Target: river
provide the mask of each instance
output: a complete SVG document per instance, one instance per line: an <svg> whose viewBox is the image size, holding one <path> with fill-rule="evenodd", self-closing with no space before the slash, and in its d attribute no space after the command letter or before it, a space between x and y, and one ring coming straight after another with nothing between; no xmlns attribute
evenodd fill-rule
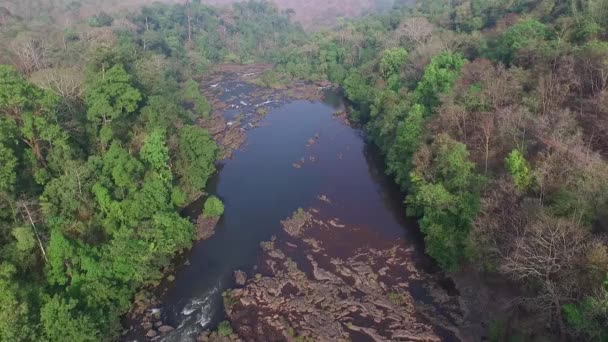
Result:
<svg viewBox="0 0 608 342"><path fill-rule="evenodd" d="M242 122L244 127L248 127L245 144L228 159L222 161L217 174L210 181L208 192L216 195L225 203L225 211L212 237L195 245L187 257L187 266L179 267L175 279L162 299L162 321L177 329L161 339L165 341L194 341L202 329L212 328L225 318L222 301L222 292L234 286L233 272L239 269L252 275L261 253L260 243L282 233L281 221L298 209L318 206L321 197L332 203L322 214L328 218L339 217L342 225L356 225L361 233L335 239L370 240L397 241L415 251L417 266L425 272L433 271L422 251L419 234L416 226L404 217L403 196L385 174L382 159L374 147L367 143L362 132L335 118L333 114L344 109L339 93L327 90L321 101L275 99L267 96L262 99L251 96L256 88L238 80L212 85L221 88L222 100L231 105L224 112L225 119L230 122L246 116L257 108L256 102L272 103L267 114L255 126ZM431 302L422 286L411 286L410 290L415 298ZM190 209L194 217L200 211L201 203L195 203Z"/></svg>

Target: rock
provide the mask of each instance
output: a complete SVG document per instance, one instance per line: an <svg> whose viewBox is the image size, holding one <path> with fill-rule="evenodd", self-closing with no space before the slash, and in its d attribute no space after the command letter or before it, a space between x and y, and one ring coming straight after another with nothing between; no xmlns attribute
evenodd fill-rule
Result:
<svg viewBox="0 0 608 342"><path fill-rule="evenodd" d="M215 232L215 228L219 219L218 217L206 217L202 214L197 218L196 227L197 225L196 238L198 241L205 240L211 237Z"/></svg>
<svg viewBox="0 0 608 342"><path fill-rule="evenodd" d="M237 286L243 286L246 284L247 276L243 271L238 270L234 272L235 283L236 281Z"/></svg>
<svg viewBox="0 0 608 342"><path fill-rule="evenodd" d="M171 275L167 276L167 281L172 282L176 280L174 279L176 279L174 275Z"/></svg>
<svg viewBox="0 0 608 342"><path fill-rule="evenodd" d="M158 328L158 332L162 334L166 334L174 330L175 330L172 326L164 325L163 325Z"/></svg>
<svg viewBox="0 0 608 342"><path fill-rule="evenodd" d="M161 327L162 325L163 327L163 323L162 321L158 321L154 323L154 327L157 328Z"/></svg>
<svg viewBox="0 0 608 342"><path fill-rule="evenodd" d="M146 333L146 337L149 338L153 338L157 336L158 334L155 330L151 329Z"/></svg>
<svg viewBox="0 0 608 342"><path fill-rule="evenodd" d="M151 329L153 327L152 323L148 321L144 321L142 324L142 328L145 330Z"/></svg>
<svg viewBox="0 0 608 342"><path fill-rule="evenodd" d="M155 308L151 310L151 313L152 317L157 318L155 319L160 319L161 315L161 310L157 308Z"/></svg>
<svg viewBox="0 0 608 342"><path fill-rule="evenodd" d="M254 300L252 298L248 297L243 297L241 298L240 299L240 303L244 306L248 306L254 304Z"/></svg>
<svg viewBox="0 0 608 342"><path fill-rule="evenodd" d="M267 274L246 282L232 298L236 304L228 313L230 322L243 341L269 340L288 341L296 338L317 341L346 341L362 337L370 341L409 341L430 342L441 341L433 329L436 324L458 333L449 321L430 322L423 316L416 314L420 309L408 288L401 286L420 276L412 257L401 242L377 245L368 240L339 241L340 251L336 252L336 240L344 234L333 234L333 227L349 231L358 228L347 225L336 218L326 222L320 220L319 212L312 209L306 211L300 210L281 223L289 236L287 241L281 237L269 243L262 244L264 253L259 265ZM459 320L462 313L448 309L449 315ZM400 293L400 299L398 304L390 300L392 293ZM442 304L442 308L449 307L453 299L447 296L448 303ZM413 272L403 272L412 268Z"/></svg>

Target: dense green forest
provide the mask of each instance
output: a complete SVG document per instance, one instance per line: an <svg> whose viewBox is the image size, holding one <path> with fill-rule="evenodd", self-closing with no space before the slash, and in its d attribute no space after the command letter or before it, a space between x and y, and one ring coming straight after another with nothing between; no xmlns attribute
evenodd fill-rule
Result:
<svg viewBox="0 0 608 342"><path fill-rule="evenodd" d="M214 173L219 150L211 136L196 123L209 117L211 108L190 75L201 73L212 63L226 61L245 62L260 58L274 58L278 46L290 46L294 39L304 39L303 31L268 3L250 2L222 11L197 3L172 6L157 4L119 18L102 13L68 29L39 25L39 21L28 21L4 11L1 29L4 60L13 65L0 66L0 256L0 341L92 341L116 339L122 331L120 319L130 308L136 291L146 285L158 283L176 253L191 246L195 231L194 225L179 215L180 208L202 195L208 178ZM223 205L217 198L211 196L203 209L206 216L222 215Z"/></svg>
<svg viewBox="0 0 608 342"><path fill-rule="evenodd" d="M0 68L0 341L91 341L116 339L121 330L120 317L129 310L137 288L158 282L174 254L190 246L194 235L194 225L177 215L180 208L202 194L208 177L214 173L218 149L209 134L195 124L209 117L211 108L190 76L205 73L214 63L272 62L277 66L259 80L270 87L301 79L315 80L328 79L342 87L350 105L350 119L361 126L385 155L388 172L407 195L403 209L419 220L428 254L447 272L481 272L510 279L521 286L521 306L532 315L527 330L580 340L608 340L608 210L608 0L425 0L412 7L397 4L389 13L341 22L335 29L308 34L269 2L251 1L220 10L194 1L176 5L156 4L122 16L100 13L69 27L44 27L0 9L0 61L11 64Z"/></svg>
<svg viewBox="0 0 608 342"><path fill-rule="evenodd" d="M520 305L533 315L528 328L549 331L558 336L599 341L608 339L608 251L606 242L608 191L608 101L608 1L597 0L565 1L543 0L456 1L424 1L414 8L397 9L389 14L345 23L339 29L315 35L305 46L281 57L275 72L265 75L268 84L302 78L327 78L341 85L352 104L351 119L361 124L385 155L388 172L408 195L404 207L409 215L419 218L428 254L446 271L468 270L496 274L519 283L523 292Z"/></svg>

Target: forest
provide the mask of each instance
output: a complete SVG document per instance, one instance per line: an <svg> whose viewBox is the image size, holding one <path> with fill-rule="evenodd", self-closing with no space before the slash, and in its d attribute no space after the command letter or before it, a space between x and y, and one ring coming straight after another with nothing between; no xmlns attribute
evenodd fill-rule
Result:
<svg viewBox="0 0 608 342"><path fill-rule="evenodd" d="M519 309L528 322L520 327L563 339L597 341L608 340L608 26L608 0L455 0L395 1L391 10L359 18L341 20L332 27L310 33L290 19L291 13L267 1L249 1L218 9L195 0L177 4L154 4L123 13L100 12L68 25L22 17L0 6L0 170L0 341L84 341L117 340L122 330L120 318L131 308L135 293L144 286L158 283L175 255L193 245L195 226L178 214L185 205L202 196L221 152L209 133L197 125L210 117L212 109L193 78L218 64L269 62L276 66L259 79L267 87L279 87L297 80L328 80L341 87L349 103L349 117L383 153L388 173L407 196L402 210L418 220L427 252L446 273L471 272L490 275L515 283L521 296ZM64 13L80 8L77 1L67 4Z"/></svg>

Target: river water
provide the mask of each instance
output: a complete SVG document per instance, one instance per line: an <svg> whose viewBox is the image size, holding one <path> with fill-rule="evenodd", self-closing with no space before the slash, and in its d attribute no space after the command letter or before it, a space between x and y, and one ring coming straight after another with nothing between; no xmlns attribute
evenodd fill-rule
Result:
<svg viewBox="0 0 608 342"><path fill-rule="evenodd" d="M175 280L162 300L162 321L173 326L177 329L161 339L168 341L194 341L201 330L212 328L224 319L222 304L222 292L234 285L233 272L240 269L252 274L252 268L261 252L260 243L281 232L281 221L299 208L307 208L317 204L321 195L332 201L330 216L340 217L343 224L354 224L387 239L399 240L421 251L416 227L404 217L403 198L384 171L382 160L375 149L365 142L363 134L332 116L343 107L340 95L329 91L321 101L295 100L275 104L258 124L257 128L248 130L246 144L229 159L221 163L217 175L210 181L209 192L218 196L225 204L225 213L217 225L215 234L208 240L196 244L189 254L187 266L179 267ZM223 95L240 104L239 98L252 91L252 87L233 81L224 91ZM231 120L247 108L226 110L226 119ZM425 263L423 253L419 251L421 262ZM201 203L195 203L193 208L200 208ZM343 238L357 239L356 235Z"/></svg>

